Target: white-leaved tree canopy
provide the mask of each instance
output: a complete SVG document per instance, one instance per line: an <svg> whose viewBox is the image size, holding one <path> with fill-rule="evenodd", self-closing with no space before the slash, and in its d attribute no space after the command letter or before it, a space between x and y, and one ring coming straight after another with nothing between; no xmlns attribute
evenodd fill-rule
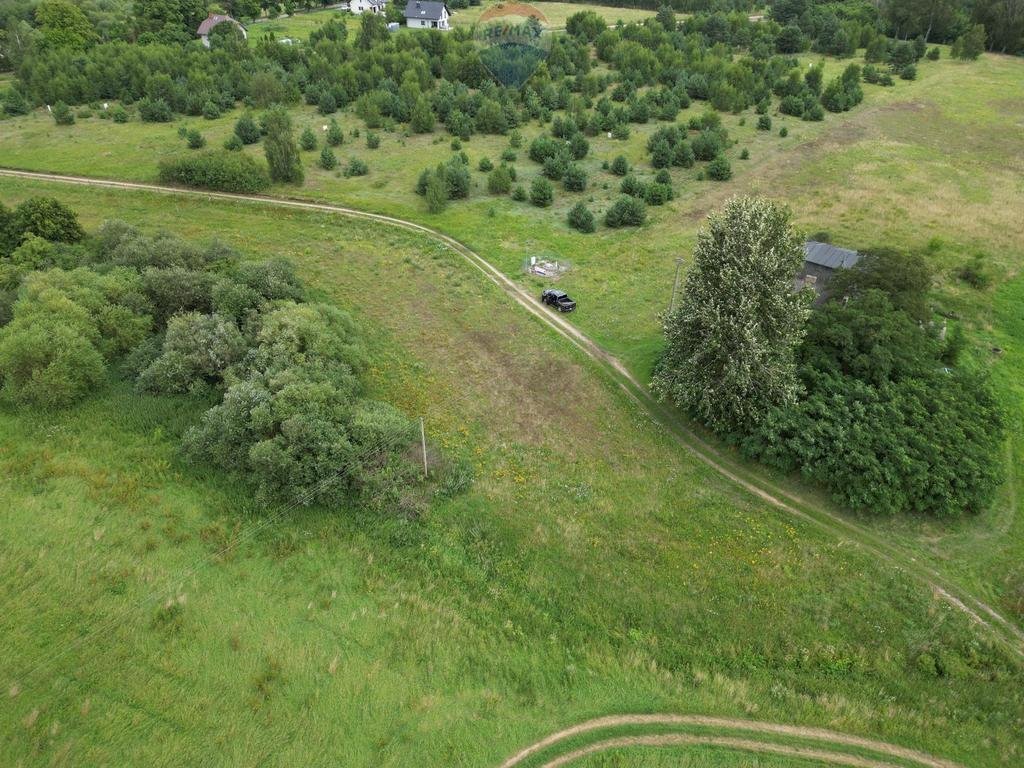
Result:
<svg viewBox="0 0 1024 768"><path fill-rule="evenodd" d="M793 292L794 279L803 261L803 240L792 226L788 210L766 199L747 197L731 198L720 212L713 213L699 234L681 303L663 319L667 348L655 372L652 387L660 397L670 399L719 433L748 433L772 408L794 402L799 390L793 354L803 335L810 304L809 291Z"/></svg>

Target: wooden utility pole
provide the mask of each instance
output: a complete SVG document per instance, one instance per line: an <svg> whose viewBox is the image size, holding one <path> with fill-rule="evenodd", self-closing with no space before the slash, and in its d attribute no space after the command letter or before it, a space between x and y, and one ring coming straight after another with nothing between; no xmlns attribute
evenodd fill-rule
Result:
<svg viewBox="0 0 1024 768"><path fill-rule="evenodd" d="M683 257L677 257L675 261L676 267L673 287L670 302L669 311L670 315L674 309L674 305L679 282L680 273L680 269L683 262Z"/></svg>
<svg viewBox="0 0 1024 768"><path fill-rule="evenodd" d="M428 474L427 452L426 448L425 433L424 419L421 415L420 420L421 441L423 465L424 477L426 478Z"/></svg>

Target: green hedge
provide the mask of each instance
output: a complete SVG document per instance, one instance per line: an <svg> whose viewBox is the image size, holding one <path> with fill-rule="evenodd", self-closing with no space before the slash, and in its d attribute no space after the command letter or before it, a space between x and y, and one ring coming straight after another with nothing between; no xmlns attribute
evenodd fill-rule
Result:
<svg viewBox="0 0 1024 768"><path fill-rule="evenodd" d="M270 178L265 167L246 154L224 150L215 150L200 154L168 159L160 162L159 177L161 183L174 184L213 190L240 193L252 193L264 191L270 187Z"/></svg>

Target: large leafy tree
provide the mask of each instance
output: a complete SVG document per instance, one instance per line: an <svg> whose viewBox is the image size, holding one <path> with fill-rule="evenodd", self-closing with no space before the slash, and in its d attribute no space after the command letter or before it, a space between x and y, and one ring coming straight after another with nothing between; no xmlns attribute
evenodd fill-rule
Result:
<svg viewBox="0 0 1024 768"><path fill-rule="evenodd" d="M45 44L58 48L80 50L96 40L97 36L92 24L80 8L67 0L42 0L35 10L35 17Z"/></svg>
<svg viewBox="0 0 1024 768"><path fill-rule="evenodd" d="M656 393L694 414L709 427L721 433L747 433L773 408L794 402L798 391L794 355L809 309L808 295L793 292L793 280L803 260L803 241L791 224L789 211L768 200L740 196L729 200L721 211L713 214L699 234L681 305L663 319L667 346L651 384Z"/></svg>

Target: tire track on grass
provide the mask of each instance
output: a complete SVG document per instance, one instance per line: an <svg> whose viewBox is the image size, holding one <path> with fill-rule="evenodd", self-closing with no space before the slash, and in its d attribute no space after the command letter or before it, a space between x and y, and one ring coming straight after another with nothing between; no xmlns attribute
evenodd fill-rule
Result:
<svg viewBox="0 0 1024 768"><path fill-rule="evenodd" d="M714 728L742 732L753 735L780 737L820 742L822 746L791 745L776 741L762 741L754 738L695 733L666 733L631 735L601 739L557 756L550 757L542 764L543 768L557 768L584 757L612 749L642 746L710 746L743 751L774 754L811 759L858 768L898 768L893 763L881 762L861 755L832 751L838 747L859 749L926 768L960 768L958 764L920 751L885 742L822 728L797 726L761 721L697 715L657 714L626 714L595 718L556 732L526 747L502 763L499 768L515 768L534 756L567 740L610 728L638 727Z"/></svg>
<svg viewBox="0 0 1024 768"><path fill-rule="evenodd" d="M680 417L655 400L646 387L629 372L617 358L564 318L540 305L529 292L473 250L453 237L427 226L396 217L343 206L285 197L205 191L152 184L0 168L0 176L92 187L165 194L321 212L381 223L425 235L444 244L473 266L522 308L572 343L607 370L633 403L645 410L651 419L703 463L733 483L765 502L832 535L859 545L879 559L912 575L931 589L933 594L989 632L1020 659L1024 661L1024 631L983 601L949 582L931 567L918 563L914 557L883 537L838 514L808 502L793 492L782 488L756 472L734 462L692 430Z"/></svg>

